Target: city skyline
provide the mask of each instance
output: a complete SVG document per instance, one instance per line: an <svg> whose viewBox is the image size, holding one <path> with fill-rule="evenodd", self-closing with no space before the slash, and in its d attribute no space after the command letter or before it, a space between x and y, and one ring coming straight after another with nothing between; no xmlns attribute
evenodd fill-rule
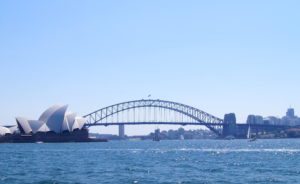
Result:
<svg viewBox="0 0 300 184"><path fill-rule="evenodd" d="M260 1L250 2L228 1L210 2L190 1L189 3L177 1L130 1L124 2L120 1L104 2L92 1L85 3L78 1L52 1L34 2L35 6L31 6L33 1L21 1L17 4L9 1L0 1L0 66L1 102L0 125L14 124L16 116L36 117L46 108L54 104L67 104L81 116L106 106L129 100L146 99L150 93L151 98L174 101L190 105L221 118L227 113L236 112L237 122L246 122L248 114L283 117L288 107L294 107L296 116L300 106L298 98L300 87L296 84L300 81L299 68L300 25L296 24L299 18L298 10L299 2ZM126 126L130 134L143 134L154 130L150 127L141 127L138 132ZM108 133L118 133L117 127L105 131ZM167 126L166 129L177 129L177 126Z"/></svg>

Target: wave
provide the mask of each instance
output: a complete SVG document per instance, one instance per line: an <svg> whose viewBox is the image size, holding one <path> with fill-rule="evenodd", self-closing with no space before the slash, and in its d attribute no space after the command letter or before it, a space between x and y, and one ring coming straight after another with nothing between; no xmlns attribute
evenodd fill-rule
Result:
<svg viewBox="0 0 300 184"><path fill-rule="evenodd" d="M300 149L289 149L285 148L269 149L248 149L250 148L244 149L231 149L227 148L215 149L208 148L210 149L202 148L188 148L170 149L116 149L110 148L108 149L94 149L92 150L99 151L122 151L141 152L147 152L151 151L156 152L154 151L169 152L183 151L194 152L219 152L223 153L234 152L300 152Z"/></svg>
<svg viewBox="0 0 300 184"><path fill-rule="evenodd" d="M147 148L143 149L129 148L89 148L87 149L77 149L76 152L102 151L115 152L130 152L134 153L141 152L209 152L222 153L241 152L239 153L246 152L274 152L281 153L279 152L286 153L300 153L300 149L284 148L236 148L238 149L232 148L173 148L167 149L161 148L163 149L155 148L151 148L147 149ZM41 149L37 150L24 150L21 152L72 152L75 150L69 149L71 150L59 149ZM11 151L9 150L1 150L0 153L9 152Z"/></svg>

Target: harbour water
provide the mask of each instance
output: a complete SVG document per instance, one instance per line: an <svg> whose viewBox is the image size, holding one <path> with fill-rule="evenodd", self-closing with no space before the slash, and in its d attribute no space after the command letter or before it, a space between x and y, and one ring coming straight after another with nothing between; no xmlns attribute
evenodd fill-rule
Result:
<svg viewBox="0 0 300 184"><path fill-rule="evenodd" d="M0 184L17 184L22 183L35 184L71 184L75 183L79 184L108 183L149 183L153 184L160 183L185 183L189 184L198 183L299 183L300 179L300 139L276 139L272 140L259 140L252 142L245 140L202 140L162 141L158 142L152 141L113 141L105 143L76 143L12 144L0 144Z"/></svg>

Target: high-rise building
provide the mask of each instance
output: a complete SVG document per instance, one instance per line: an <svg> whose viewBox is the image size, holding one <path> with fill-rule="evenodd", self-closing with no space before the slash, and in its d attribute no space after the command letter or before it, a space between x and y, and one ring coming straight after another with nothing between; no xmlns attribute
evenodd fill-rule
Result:
<svg viewBox="0 0 300 184"><path fill-rule="evenodd" d="M247 122L247 124L255 124L255 115L248 115Z"/></svg>
<svg viewBox="0 0 300 184"><path fill-rule="evenodd" d="M294 118L295 117L295 113L293 108L289 108L286 113L286 116L290 118Z"/></svg>
<svg viewBox="0 0 300 184"><path fill-rule="evenodd" d="M265 123L263 124L276 125L281 125L282 123L282 119L278 118L274 116L270 116L265 118L264 117L264 121Z"/></svg>
<svg viewBox="0 0 300 184"><path fill-rule="evenodd" d="M153 141L160 141L160 129L156 129L154 134Z"/></svg>
<svg viewBox="0 0 300 184"><path fill-rule="evenodd" d="M256 115L249 115L247 119L247 124L263 124L264 123L263 118L262 116Z"/></svg>

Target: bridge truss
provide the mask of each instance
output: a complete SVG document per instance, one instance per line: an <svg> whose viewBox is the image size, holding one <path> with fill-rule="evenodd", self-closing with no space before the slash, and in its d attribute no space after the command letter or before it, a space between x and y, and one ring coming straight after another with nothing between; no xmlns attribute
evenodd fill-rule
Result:
<svg viewBox="0 0 300 184"><path fill-rule="evenodd" d="M125 125L140 125L153 124L160 125L158 124L181 125L201 125L205 126L209 129L215 133L220 136L222 133L223 120L198 109L187 105L171 101L147 99L138 100L125 102L105 107L84 116L87 120L85 127L98 126Z"/></svg>

